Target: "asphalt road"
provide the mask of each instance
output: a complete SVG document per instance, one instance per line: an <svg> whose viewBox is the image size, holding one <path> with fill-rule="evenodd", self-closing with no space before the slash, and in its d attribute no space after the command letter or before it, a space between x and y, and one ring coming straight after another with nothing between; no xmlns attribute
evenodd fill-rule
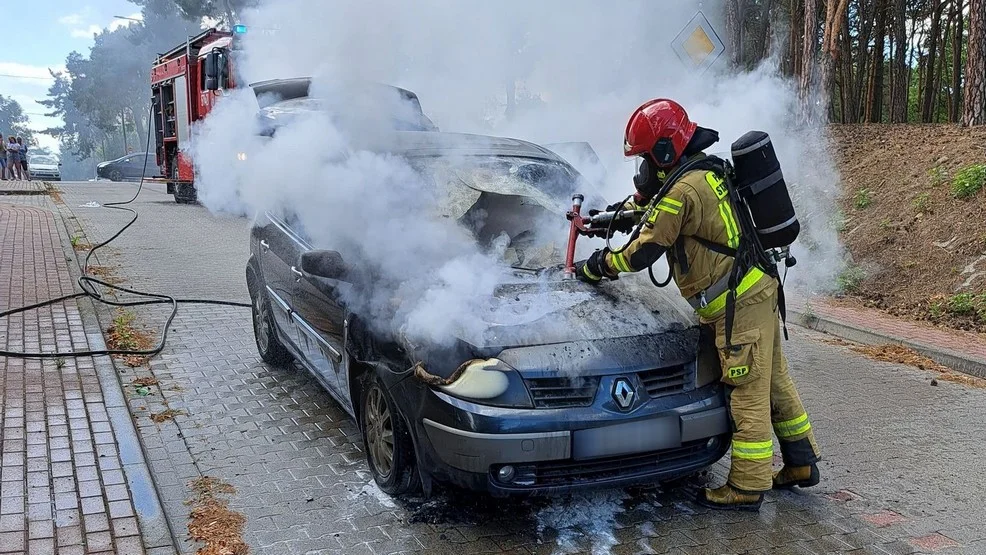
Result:
<svg viewBox="0 0 986 555"><path fill-rule="evenodd" d="M248 309L196 306L181 309L164 353L144 369L123 376L153 374L161 383L158 395L132 398L130 404L172 527L183 532L188 514L188 481L200 475L216 476L237 487L230 505L247 516L244 538L257 553L527 552L552 553L911 553L986 553L986 508L980 499L986 483L982 467L986 447L981 423L986 412L986 390L942 381L932 387L929 372L866 359L814 332L793 328L785 349L823 451L822 484L804 492L771 493L759 515L709 512L688 501L706 481L720 483L727 467L720 461L710 476L697 478L669 492L648 488L599 491L548 499L502 501L460 492L446 492L431 500L393 501L373 487L357 429L314 380L295 369L268 368L255 353ZM127 285L181 296L247 300L243 269L248 255L248 219L210 214L204 207L175 204L159 185L150 185L133 205L141 213L138 222L99 260ZM127 213L91 206L132 196L134 183L61 183L62 196L93 242L105 239L128 219ZM147 417L166 406L187 413L158 425ZM152 329L164 317L160 309L141 309L139 320Z"/></svg>

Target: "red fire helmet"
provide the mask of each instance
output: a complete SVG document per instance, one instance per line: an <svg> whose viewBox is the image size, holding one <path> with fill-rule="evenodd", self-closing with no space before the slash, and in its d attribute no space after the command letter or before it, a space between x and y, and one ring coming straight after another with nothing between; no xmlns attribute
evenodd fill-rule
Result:
<svg viewBox="0 0 986 555"><path fill-rule="evenodd" d="M626 128L624 150L625 156L634 156L649 153L658 167L669 167L674 165L681 156L695 132L697 125L690 121L684 108L675 101L668 99L654 99L645 103L635 110L630 118Z"/></svg>

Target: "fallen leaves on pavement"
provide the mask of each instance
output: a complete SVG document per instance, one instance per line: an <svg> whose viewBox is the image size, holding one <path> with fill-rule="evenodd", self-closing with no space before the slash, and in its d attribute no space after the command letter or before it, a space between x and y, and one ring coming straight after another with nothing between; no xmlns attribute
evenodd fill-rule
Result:
<svg viewBox="0 0 986 555"><path fill-rule="evenodd" d="M197 555L245 555L249 550L241 535L246 518L242 514L229 509L228 502L224 497L235 493L234 487L213 477L203 476L190 483L194 498L185 503L191 507L187 528L191 539L205 544L196 551Z"/></svg>
<svg viewBox="0 0 986 555"><path fill-rule="evenodd" d="M876 360L909 365L924 370L929 370L937 373L937 379L958 383L975 387L986 388L986 380L954 371L911 349L898 344L886 344L884 345L850 345L850 349L867 357Z"/></svg>
<svg viewBox="0 0 986 555"><path fill-rule="evenodd" d="M154 413L150 415L151 419L156 423L162 423L168 420L172 420L175 416L182 415L186 415L185 411L172 409L168 409L160 413Z"/></svg>

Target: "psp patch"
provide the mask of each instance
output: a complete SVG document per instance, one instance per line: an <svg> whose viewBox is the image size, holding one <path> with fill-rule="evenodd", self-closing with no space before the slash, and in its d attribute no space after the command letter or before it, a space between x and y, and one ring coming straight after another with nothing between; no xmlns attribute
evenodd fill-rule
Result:
<svg viewBox="0 0 986 555"><path fill-rule="evenodd" d="M740 366L730 367L728 370L728 379L734 379L739 378L745 376L749 373L749 366L743 365L745 366Z"/></svg>

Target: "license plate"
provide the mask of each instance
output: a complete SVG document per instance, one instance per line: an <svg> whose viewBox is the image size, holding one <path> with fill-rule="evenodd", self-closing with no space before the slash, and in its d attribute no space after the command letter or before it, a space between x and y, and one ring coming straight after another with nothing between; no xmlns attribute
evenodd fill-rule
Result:
<svg viewBox="0 0 986 555"><path fill-rule="evenodd" d="M631 422L583 430L574 431L572 435L572 457L577 460L637 453L680 447L681 437L679 416L671 416Z"/></svg>

